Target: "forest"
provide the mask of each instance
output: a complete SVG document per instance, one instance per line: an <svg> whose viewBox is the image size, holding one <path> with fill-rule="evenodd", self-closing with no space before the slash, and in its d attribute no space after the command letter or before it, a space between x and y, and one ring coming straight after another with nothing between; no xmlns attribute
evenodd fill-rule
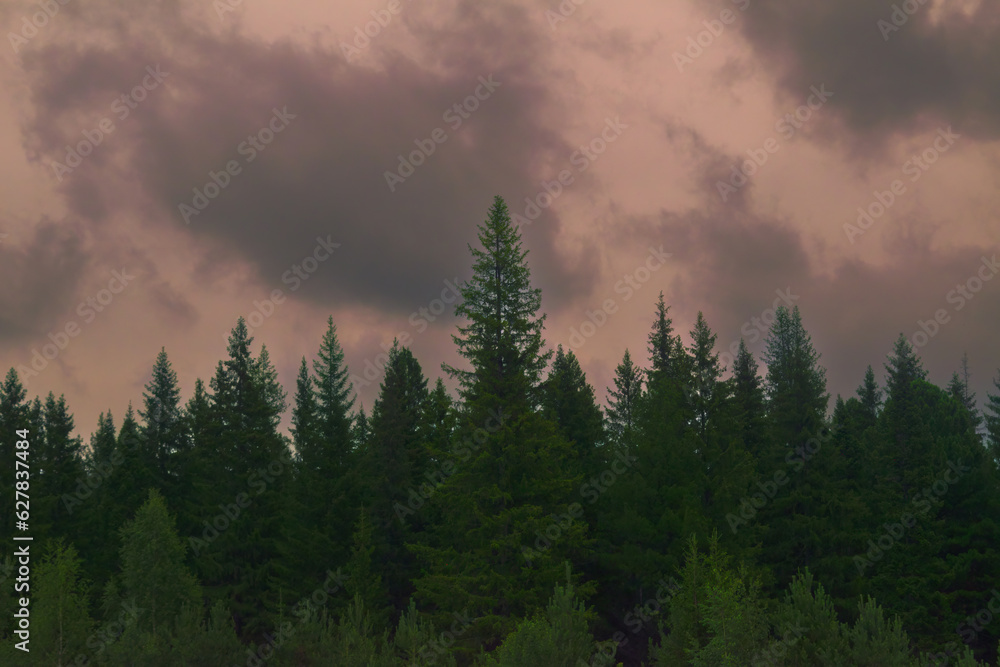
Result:
<svg viewBox="0 0 1000 667"><path fill-rule="evenodd" d="M798 306L777 305L759 361L742 341L730 369L720 362L716 335L700 312L690 333L677 332L663 293L651 304L647 350L622 350L606 406L600 404L573 351L546 345L540 290L532 285L528 251L503 199L496 197L471 249L472 278L459 286L453 341L464 362L433 376L405 346L392 345L370 414L358 405L333 316L311 359L303 358L292 395L280 385L266 346L256 346L242 317L229 334L227 357L185 397L165 349L156 356L140 402L104 412L87 440L79 435L64 396L29 397L14 367L0 386L2 541L0 545L0 665L261 665L566 667L630 665L918 666L1000 664L1000 374L981 405L969 390L969 361L956 351L956 371L946 388L932 384L911 342L901 334L886 359L873 359L853 396L829 396L825 372ZM14 509L18 491L30 499L27 527Z"/></svg>

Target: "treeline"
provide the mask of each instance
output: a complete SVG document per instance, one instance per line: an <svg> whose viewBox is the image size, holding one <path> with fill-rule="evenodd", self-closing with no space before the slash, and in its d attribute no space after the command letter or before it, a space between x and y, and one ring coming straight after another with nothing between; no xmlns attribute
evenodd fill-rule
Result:
<svg viewBox="0 0 1000 667"><path fill-rule="evenodd" d="M942 389L933 384L903 335L886 361L883 385L870 366L854 396L830 403L824 370L797 309L777 308L764 351L765 374L743 342L732 368L721 368L714 334L700 312L689 337L677 334L662 294L654 309L645 363L625 352L603 409L572 351L545 349L540 291L532 286L521 238L499 196L479 230L471 280L462 286L455 340L466 366L442 368L459 383L456 397L428 378L410 350L394 344L370 416L357 406L332 317L313 360L302 359L293 396L291 437L278 430L289 401L264 346L256 353L242 318L231 332L227 357L185 402L165 350L158 355L140 404L116 416L106 411L85 446L63 397L29 398L13 368L0 388L0 445L3 454L0 562L0 663L14 665L538 665L975 665L995 661L1000 632L1000 378L981 412L968 388L968 364ZM29 463L30 526L20 532L13 509L16 460ZM17 592L16 534L32 535L30 592ZM30 596L30 654L16 649L20 597Z"/></svg>

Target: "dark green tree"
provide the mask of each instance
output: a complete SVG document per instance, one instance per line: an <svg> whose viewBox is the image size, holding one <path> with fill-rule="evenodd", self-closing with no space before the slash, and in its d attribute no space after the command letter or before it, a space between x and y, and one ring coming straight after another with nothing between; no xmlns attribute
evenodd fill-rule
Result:
<svg viewBox="0 0 1000 667"><path fill-rule="evenodd" d="M72 543L79 542L81 527L75 520L68 505L63 499L64 493L75 488L84 478L82 443L79 437L72 434L75 429L73 415L69 412L64 395L57 399L51 391L46 399L43 410L44 428L44 438L36 439L33 452L31 491L31 529L34 535L46 539L63 537Z"/></svg>
<svg viewBox="0 0 1000 667"><path fill-rule="evenodd" d="M608 388L608 403L606 424L610 440L621 449L627 451L633 451L638 408L638 404L643 392L644 375L641 368L633 364L629 351L626 349L621 363L616 367L614 381L615 389Z"/></svg>
<svg viewBox="0 0 1000 667"><path fill-rule="evenodd" d="M582 474L586 476L599 473L606 464L607 451L604 447L606 439L602 412L596 401L593 387L587 383L586 377L573 351L563 352L561 344L557 349L551 372L543 385L542 404L542 413L555 423L561 436L573 445L577 459L572 469L567 471L571 475Z"/></svg>
<svg viewBox="0 0 1000 667"><path fill-rule="evenodd" d="M0 389L0 458L5 464L5 468L0 474L0 493L4 499L13 499L15 495L14 481L28 478L30 483L30 471L34 466L31 456L32 448L42 434L32 431L28 418L29 407L26 401L27 393L22 384L16 371L12 367L8 372ZM0 527L3 535L14 535L14 511L6 511L0 518ZM18 450L15 443L20 440L29 442L27 451L20 470L28 472L16 475L15 454ZM28 430L27 438L19 437L18 431Z"/></svg>
<svg viewBox="0 0 1000 667"><path fill-rule="evenodd" d="M443 620L459 610L475 619L458 642L466 652L495 646L512 628L516 618L528 616L545 605L544 593L561 581L565 557L580 557L585 529L581 518L560 518L573 502L574 481L562 474L573 455L571 447L537 409L541 401L541 377L552 351L543 352L542 328L545 316L539 314L541 292L532 286L520 235L512 223L504 200L497 196L485 222L479 228L480 248L469 247L474 259L474 275L461 289L463 300L455 310L465 321L452 338L472 368L466 370L444 365L444 369L458 379L464 403L452 458L441 463L452 473L431 497L443 519L425 543L413 545L424 573L415 581L417 599ZM551 535L545 543L540 536Z"/></svg>
<svg viewBox="0 0 1000 667"><path fill-rule="evenodd" d="M395 615L402 612L412 591L410 580L415 573L413 557L405 545L409 540L412 523L404 520L410 513L400 513L396 503L405 502L407 493L424 481L417 476L428 469L429 455L426 444L427 430L424 419L428 398L427 381L418 362L409 350L400 347L395 340L385 367L385 374L369 422L370 434L363 460L364 499L367 505L374 533L367 537L373 545L375 562L379 563ZM372 614L380 613L371 599L365 599Z"/></svg>

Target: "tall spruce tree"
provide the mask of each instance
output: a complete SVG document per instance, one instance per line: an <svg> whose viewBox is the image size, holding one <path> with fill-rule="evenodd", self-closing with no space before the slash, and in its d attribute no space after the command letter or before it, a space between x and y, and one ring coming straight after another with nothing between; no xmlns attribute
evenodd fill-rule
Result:
<svg viewBox="0 0 1000 667"><path fill-rule="evenodd" d="M177 376L170 363L165 348L161 348L154 363L151 379L146 385L143 395L143 406L139 413L142 423L140 429L142 448L147 468L151 474L153 484L169 497L179 496L180 475L175 467L178 456L189 445L180 403L180 392Z"/></svg>
<svg viewBox="0 0 1000 667"><path fill-rule="evenodd" d="M229 337L229 358L219 364L212 380L210 454L203 459L208 471L219 482L202 500L203 533L189 542L201 564L202 580L212 598L220 598L228 602L239 634L247 638L259 638L269 626L269 615L279 608L280 591L289 578L290 563L288 557L289 497L292 459L285 440L276 430L285 407L284 396L265 347L256 358L250 351L252 342L245 321L241 316Z"/></svg>
<svg viewBox="0 0 1000 667"><path fill-rule="evenodd" d="M408 513L400 513L397 503L406 501L405 494L420 483L416 477L427 468L428 456L425 443L426 434L423 419L428 398L427 381L419 364L411 352L394 341L370 421L371 432L364 457L361 476L366 485L365 498L371 523L369 539L372 545L375 560L382 568L382 580L388 589L389 598L395 612L402 613L412 592L410 580L415 571L412 554L404 547L409 538L409 524L403 520Z"/></svg>
<svg viewBox="0 0 1000 667"><path fill-rule="evenodd" d="M442 462L452 473L431 497L444 518L426 544L414 545L424 573L416 582L417 599L443 620L460 609L474 620L458 642L467 653L497 644L518 619L544 607L548 591L562 579L564 559L578 555L585 529L580 519L559 519L573 502L573 481L561 474L573 452L552 423L539 413L541 376L552 351L543 352L543 315L539 315L541 291L531 286L526 254L503 199L496 197L486 220L479 228L480 248L470 248L474 261L474 275L461 289L463 300L455 311L466 320L453 337L460 353L472 366L466 370L444 365L446 371L458 378L464 403L456 446L450 460Z"/></svg>
<svg viewBox="0 0 1000 667"><path fill-rule="evenodd" d="M67 504L63 499L64 493L75 488L84 476L83 456L81 439L73 434L75 422L62 395L57 400L51 391L47 397L43 408L44 436L36 446L32 468L31 498L32 502L31 529L44 540L63 536L70 543L80 542L81 527L74 519Z"/></svg>
<svg viewBox="0 0 1000 667"><path fill-rule="evenodd" d="M317 543L327 559L336 563L345 563L349 553L349 540L360 504L359 488L354 476L359 462L353 446L351 427L352 423L351 410L355 401L344 354L331 316L321 340L317 358L313 360L313 377L315 408L315 433L296 443L298 456L299 502L305 512L304 522L314 528ZM323 565L311 575L318 577L329 566ZM303 386L301 396L304 401L308 395Z"/></svg>
<svg viewBox="0 0 1000 667"><path fill-rule="evenodd" d="M767 337L764 359L768 367L765 381L771 436L769 451L761 460L758 470L765 488L774 485L773 496L760 511L757 519L765 529L763 555L772 565L777 587L781 588L795 575L796 567L791 563L810 562L824 553L825 535L830 534L830 498L838 498L833 485L838 456L831 443L826 413L829 396L826 392L826 376L797 306L792 310L779 306ZM780 485L774 476L783 473L787 483Z"/></svg>
<svg viewBox="0 0 1000 667"><path fill-rule="evenodd" d="M733 371L733 401L737 426L742 437L744 449L753 456L756 461L765 456L767 437L767 416L765 404L766 400L762 380L759 374L757 362L741 337Z"/></svg>

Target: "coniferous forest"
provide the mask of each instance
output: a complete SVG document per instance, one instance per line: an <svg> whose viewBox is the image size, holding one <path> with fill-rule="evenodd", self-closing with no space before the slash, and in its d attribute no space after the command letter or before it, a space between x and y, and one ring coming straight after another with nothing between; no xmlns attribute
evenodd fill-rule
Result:
<svg viewBox="0 0 1000 667"><path fill-rule="evenodd" d="M546 343L540 290L532 286L529 254L503 200L497 196L471 249L472 278L462 285L453 340L465 363L430 370L398 342L389 353L377 400L368 414L358 404L333 317L302 364L294 387L281 387L267 349L255 343L242 318L231 328L227 356L184 396L166 349L157 356L140 402L109 407L89 437L78 436L70 404L62 396L29 396L15 367L6 374L0 393L4 536L23 530L12 503L18 490L28 495L31 542L0 542L0 665L337 665L480 665L511 667L626 665L869 665L996 665L1000 633L1000 377L981 402L970 392L965 361L945 388L933 385L908 339L901 334L888 358L872 359L853 396L829 396L825 370L808 331L809 309L778 307L759 360L742 343L731 368L722 366L710 322L699 314L692 331L677 331L663 295L649 301L648 348L622 351L607 404L600 404L574 353ZM26 608L30 618L30 654L17 649ZM24 549L30 549L30 577L19 575Z"/></svg>

